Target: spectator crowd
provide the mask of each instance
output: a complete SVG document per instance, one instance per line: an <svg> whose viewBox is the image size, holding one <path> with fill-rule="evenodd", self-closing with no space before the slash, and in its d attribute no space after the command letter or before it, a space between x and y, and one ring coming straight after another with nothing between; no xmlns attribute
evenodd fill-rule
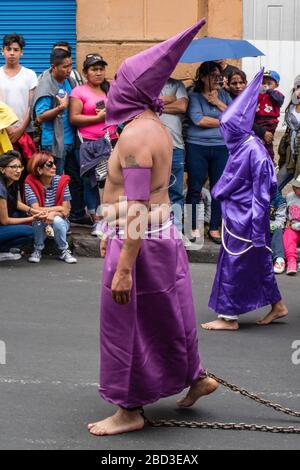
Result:
<svg viewBox="0 0 300 470"><path fill-rule="evenodd" d="M48 68L38 78L35 72L20 64L26 43L24 38L15 32L4 36L2 52L6 63L0 69L0 261L21 259L23 246L32 247L28 262L37 263L41 261L46 239L53 238L60 253L60 259L70 264L78 262L69 249L67 235L72 224L90 226L92 235L101 237L101 195L105 182L109 153L116 144L122 127L105 127L106 106L110 85L106 77L107 61L97 53L90 53L85 57L82 74L72 68L72 49L66 41L53 44ZM160 93L165 107L160 119L170 131L173 141L172 169L169 192L174 215L174 221L187 249L197 243L201 236L199 224L203 217L207 226L207 236L215 243L220 245L222 220L220 203L210 196L210 192L221 176L226 166L229 154L220 130L220 120L222 113L247 85L247 78L244 72L222 60L201 63L191 87L186 88L182 81L170 77ZM285 113L286 129L279 146L279 162L274 151L273 142L285 98L280 91L280 75L276 70L266 70L261 88L253 131L264 144L278 171L278 192L270 206L270 232L275 273L297 274L297 248L300 243L300 76L295 78L290 100ZM183 222L184 217L190 217L190 231ZM287 194L286 187L290 182L292 191ZM184 204L192 210L187 214ZM200 209L205 206L204 217Z"/></svg>

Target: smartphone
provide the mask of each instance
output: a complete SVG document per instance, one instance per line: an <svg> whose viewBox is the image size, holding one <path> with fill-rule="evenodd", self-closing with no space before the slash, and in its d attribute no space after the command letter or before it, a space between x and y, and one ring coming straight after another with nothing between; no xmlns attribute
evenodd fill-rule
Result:
<svg viewBox="0 0 300 470"><path fill-rule="evenodd" d="M105 108L105 103L102 99L100 102L99 100L96 104L96 109L99 109L100 110Z"/></svg>

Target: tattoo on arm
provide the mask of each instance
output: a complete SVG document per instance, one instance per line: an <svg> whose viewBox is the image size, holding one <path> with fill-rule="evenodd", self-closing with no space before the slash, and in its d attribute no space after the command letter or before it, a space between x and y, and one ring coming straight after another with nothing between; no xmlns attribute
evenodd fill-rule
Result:
<svg viewBox="0 0 300 470"><path fill-rule="evenodd" d="M125 157L125 162L126 168L139 168L140 166L137 162L135 157L131 155Z"/></svg>

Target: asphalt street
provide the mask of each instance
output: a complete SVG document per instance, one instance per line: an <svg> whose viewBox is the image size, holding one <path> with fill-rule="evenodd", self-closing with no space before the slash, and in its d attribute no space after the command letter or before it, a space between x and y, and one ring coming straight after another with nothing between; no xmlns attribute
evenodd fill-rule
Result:
<svg viewBox="0 0 300 470"><path fill-rule="evenodd" d="M0 263L0 349L6 346L6 364L0 364L0 420L1 424L0 449L44 449L145 450L268 449L300 449L300 435L277 435L265 433L190 429L146 428L138 432L110 437L94 438L86 431L86 424L110 415L115 409L99 397L97 391L99 360L98 352L99 292L102 261L97 259L80 258L77 265L68 265L53 259L43 259L40 265L30 265L25 261ZM292 347L295 341L300 341L300 310L299 305L300 273L296 278L280 277L279 284L290 311L288 319L266 327L258 327L254 323L267 309L249 314L242 318L240 332L207 332L199 329L200 348L204 365L212 372L261 396L300 412L300 366L291 357L300 357ZM300 427L300 421L277 413L220 387L216 393L199 401L195 408L188 410L177 410L175 404L176 397L170 397L146 408L146 413L150 418L226 422L238 422ZM193 264L191 270L198 323L215 319L207 305L216 265Z"/></svg>

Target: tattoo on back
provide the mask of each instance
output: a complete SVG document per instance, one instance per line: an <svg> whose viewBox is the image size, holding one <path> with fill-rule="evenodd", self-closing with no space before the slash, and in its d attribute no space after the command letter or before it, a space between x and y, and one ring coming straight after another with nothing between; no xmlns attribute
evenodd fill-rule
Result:
<svg viewBox="0 0 300 470"><path fill-rule="evenodd" d="M140 166L137 162L135 157L131 155L125 157L126 168L139 168Z"/></svg>

